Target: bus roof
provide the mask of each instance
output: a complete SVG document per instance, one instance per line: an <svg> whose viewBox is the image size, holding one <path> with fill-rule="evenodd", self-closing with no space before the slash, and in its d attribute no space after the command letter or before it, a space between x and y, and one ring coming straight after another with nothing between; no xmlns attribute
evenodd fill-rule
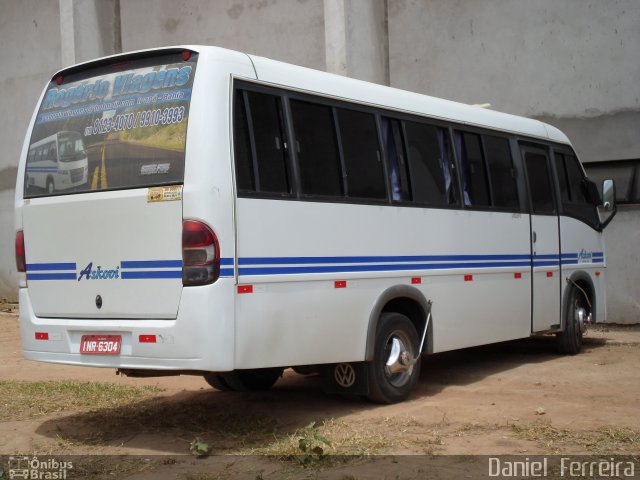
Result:
<svg viewBox="0 0 640 480"><path fill-rule="evenodd" d="M252 63L256 74L257 80L288 88L387 108L422 115L472 126L483 127L533 137L565 144L570 144L568 137L554 126L529 118L505 113L373 83L240 52L213 46L187 45L179 45L128 52L81 63L57 72L53 78L60 74L125 56L137 56L186 49L228 59L237 55L237 61L248 61Z"/></svg>

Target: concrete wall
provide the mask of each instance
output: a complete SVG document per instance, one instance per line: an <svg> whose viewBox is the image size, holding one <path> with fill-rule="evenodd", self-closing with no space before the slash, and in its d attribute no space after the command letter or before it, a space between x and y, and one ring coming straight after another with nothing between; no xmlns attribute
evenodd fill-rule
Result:
<svg viewBox="0 0 640 480"><path fill-rule="evenodd" d="M60 65L60 29L58 3L54 1L24 0L20 2L8 1L0 2L0 62L2 66L0 72L0 144L2 148L0 152L0 298L15 299L17 294L17 280L15 271L14 248L14 226L13 205L16 170L27 126L45 82Z"/></svg>
<svg viewBox="0 0 640 480"><path fill-rule="evenodd" d="M618 323L640 323L640 248L640 205L620 205L618 209L618 213L605 232L607 264L607 289L608 321Z"/></svg>
<svg viewBox="0 0 640 480"><path fill-rule="evenodd" d="M123 51L177 44L197 44L214 45L247 52L317 69L325 69L324 38L324 6L321 0L215 0L120 0Z"/></svg>
<svg viewBox="0 0 640 480"><path fill-rule="evenodd" d="M391 84L397 87L468 103L490 103L493 109L543 119L564 129L572 140L583 161L640 158L640 143L637 138L640 115L640 10L638 0L565 0L561 1L535 0L448 0L388 0L389 44Z"/></svg>

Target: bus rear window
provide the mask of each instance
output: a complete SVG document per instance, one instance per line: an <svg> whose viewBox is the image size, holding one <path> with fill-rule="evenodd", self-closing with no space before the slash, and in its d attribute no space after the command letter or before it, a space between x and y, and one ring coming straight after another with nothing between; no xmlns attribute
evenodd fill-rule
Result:
<svg viewBox="0 0 640 480"><path fill-rule="evenodd" d="M186 62L178 52L88 68L65 75L60 84L53 80L49 85L39 109L31 136L25 172L24 197L29 198L54 195L178 184L183 184L187 123L191 94L198 54L191 54Z"/></svg>

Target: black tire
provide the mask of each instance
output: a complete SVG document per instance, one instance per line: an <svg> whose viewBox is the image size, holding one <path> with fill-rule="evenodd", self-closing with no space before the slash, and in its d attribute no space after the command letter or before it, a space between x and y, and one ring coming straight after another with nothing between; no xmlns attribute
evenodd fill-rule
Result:
<svg viewBox="0 0 640 480"><path fill-rule="evenodd" d="M265 391L270 389L277 381L281 377L283 372L283 368L275 367L277 368L254 369L246 370L239 370L232 372L219 374L221 378L230 390L239 391Z"/></svg>
<svg viewBox="0 0 640 480"><path fill-rule="evenodd" d="M224 379L220 374L212 373L208 373L203 376L206 382L212 387L217 390L224 391L232 391L233 389L228 385Z"/></svg>
<svg viewBox="0 0 640 480"><path fill-rule="evenodd" d="M588 314L591 311L582 291L572 286L568 294L567 305L564 315L564 330L556 334L557 349L560 354L570 355L574 355L580 352L582 347L582 339L583 335L576 315L576 311L583 307Z"/></svg>
<svg viewBox="0 0 640 480"><path fill-rule="evenodd" d="M414 362L419 350L419 338L413 323L404 315L394 312L382 313L376 333L374 348L374 360L368 364L369 374L369 393L368 398L374 402L390 404L405 400L410 394L418 381L420 373L420 360L410 365L400 362L400 357L396 356L398 361L394 364L400 371L393 372L393 365L388 368L387 363L392 353L397 354L398 350L393 351L394 342L401 352L408 352L410 363Z"/></svg>

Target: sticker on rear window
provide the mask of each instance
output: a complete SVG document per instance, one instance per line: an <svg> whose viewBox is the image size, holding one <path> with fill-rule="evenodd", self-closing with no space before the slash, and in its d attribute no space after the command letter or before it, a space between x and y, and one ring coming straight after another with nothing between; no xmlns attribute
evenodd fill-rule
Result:
<svg viewBox="0 0 640 480"><path fill-rule="evenodd" d="M147 198L147 202L153 202L176 201L182 199L182 186L164 186L162 187L154 187L148 189Z"/></svg>
<svg viewBox="0 0 640 480"><path fill-rule="evenodd" d="M62 194L177 184L183 183L187 122L197 58L196 53L184 61L179 52L152 57L121 61L116 64L93 67L57 77L48 87L38 111L28 151L24 183L24 198ZM174 200L179 198L167 198L173 193L167 193L162 200Z"/></svg>

